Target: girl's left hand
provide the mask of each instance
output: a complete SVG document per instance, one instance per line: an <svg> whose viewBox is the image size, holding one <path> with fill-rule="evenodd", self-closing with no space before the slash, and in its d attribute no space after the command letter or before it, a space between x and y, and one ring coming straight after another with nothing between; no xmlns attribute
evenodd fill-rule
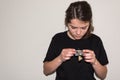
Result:
<svg viewBox="0 0 120 80"><path fill-rule="evenodd" d="M86 49L83 50L83 55L86 62L90 62L91 64L95 64L96 60L96 57L94 51Z"/></svg>

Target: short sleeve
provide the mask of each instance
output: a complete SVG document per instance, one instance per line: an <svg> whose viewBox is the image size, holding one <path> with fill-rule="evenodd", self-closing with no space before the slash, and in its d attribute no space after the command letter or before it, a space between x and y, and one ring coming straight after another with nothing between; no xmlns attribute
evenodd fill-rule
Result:
<svg viewBox="0 0 120 80"><path fill-rule="evenodd" d="M98 57L99 62L103 65L105 65L109 63L108 60L108 58L104 47L103 44L102 40L99 38L98 43L98 48L99 52Z"/></svg>
<svg viewBox="0 0 120 80"><path fill-rule="evenodd" d="M51 61L52 60L56 57L57 57L60 51L58 51L59 47L58 49L58 42L59 44L56 34L52 39L49 46L46 56L43 62L47 61Z"/></svg>

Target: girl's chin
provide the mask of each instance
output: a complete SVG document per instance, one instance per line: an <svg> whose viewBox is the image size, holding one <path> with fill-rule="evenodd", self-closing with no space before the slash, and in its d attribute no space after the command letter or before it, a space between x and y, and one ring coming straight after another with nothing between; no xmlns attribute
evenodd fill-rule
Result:
<svg viewBox="0 0 120 80"><path fill-rule="evenodd" d="M81 39L81 37L76 37L73 39L77 40Z"/></svg>

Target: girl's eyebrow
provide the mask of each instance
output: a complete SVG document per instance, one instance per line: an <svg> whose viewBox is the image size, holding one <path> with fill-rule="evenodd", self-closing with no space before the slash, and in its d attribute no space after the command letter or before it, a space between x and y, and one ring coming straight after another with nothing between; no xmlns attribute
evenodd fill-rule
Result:
<svg viewBox="0 0 120 80"><path fill-rule="evenodd" d="M80 28L84 28L89 27L87 25Z"/></svg>
<svg viewBox="0 0 120 80"><path fill-rule="evenodd" d="M85 28L89 26L87 25L80 28ZM77 26L69 25L72 27L76 27Z"/></svg>
<svg viewBox="0 0 120 80"><path fill-rule="evenodd" d="M69 25L72 27L76 27L77 26Z"/></svg>

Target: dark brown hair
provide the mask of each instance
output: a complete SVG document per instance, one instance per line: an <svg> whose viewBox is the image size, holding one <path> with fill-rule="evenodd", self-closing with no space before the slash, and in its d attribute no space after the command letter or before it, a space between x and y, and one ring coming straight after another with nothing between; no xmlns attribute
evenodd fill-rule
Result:
<svg viewBox="0 0 120 80"><path fill-rule="evenodd" d="M90 4L85 1L79 1L71 3L67 10L66 11L65 21L65 25L68 26L68 23L70 23L72 19L78 19L82 21L89 22L90 24L90 25L87 32L84 37L85 38L89 36L90 36L91 33L94 29L92 22L92 13L91 6L89 5Z"/></svg>

